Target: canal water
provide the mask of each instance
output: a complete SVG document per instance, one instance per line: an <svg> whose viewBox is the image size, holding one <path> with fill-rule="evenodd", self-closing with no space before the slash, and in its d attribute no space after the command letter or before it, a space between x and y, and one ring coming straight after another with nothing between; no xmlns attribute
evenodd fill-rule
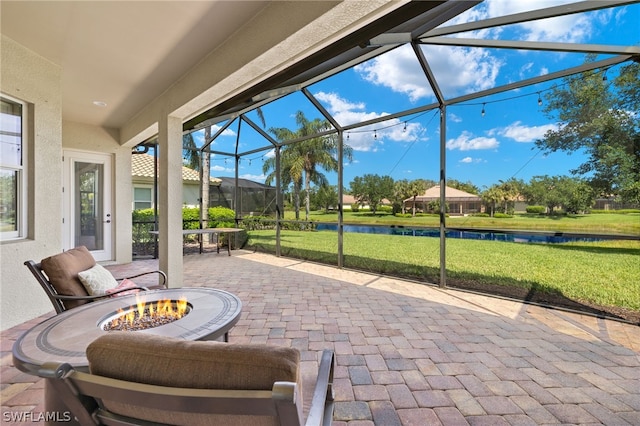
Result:
<svg viewBox="0 0 640 426"><path fill-rule="evenodd" d="M486 240L523 243L551 243L584 242L591 242L602 241L598 238L574 237L551 235L516 233L509 233L474 231L462 231L450 230L446 232L446 238L451 238L481 240ZM439 238L440 234L439 229L435 228L424 228L416 229L398 226L389 226L343 225L344 232L396 235L417 236L432 237ZM317 225L316 229L320 231L337 231L337 224L328 224L325 223Z"/></svg>

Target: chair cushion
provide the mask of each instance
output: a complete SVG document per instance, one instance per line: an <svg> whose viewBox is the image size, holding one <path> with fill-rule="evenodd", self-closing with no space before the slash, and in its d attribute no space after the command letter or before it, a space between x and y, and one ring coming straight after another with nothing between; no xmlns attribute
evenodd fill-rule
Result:
<svg viewBox="0 0 640 426"><path fill-rule="evenodd" d="M100 264L93 265L93 267L78 273L79 278L89 295L96 296L101 296L107 293L107 291L116 288L118 283L111 273Z"/></svg>
<svg viewBox="0 0 640 426"><path fill-rule="evenodd" d="M100 337L89 345L86 352L91 373L98 375L135 382L167 386L209 389L271 390L275 381L299 382L299 351L292 348L263 345L246 345L209 341L189 341L144 333L114 331ZM273 424L274 419L261 419L250 416L204 416L192 413L177 413L155 410L147 410L135 406L103 401L106 407L117 413L153 421L175 424L245 424L250 425ZM238 421L237 417L247 417Z"/></svg>
<svg viewBox="0 0 640 426"><path fill-rule="evenodd" d="M52 285L58 294L74 296L87 296L88 294L78 277L78 273L91 268L96 265L94 258L85 246L81 246L66 251L62 253L46 258L41 261L41 268L48 277ZM86 301L63 301L64 304L67 309L86 303Z"/></svg>
<svg viewBox="0 0 640 426"><path fill-rule="evenodd" d="M123 291L119 293L115 294L109 297L116 297L133 294L137 293L141 291L135 283L131 280L125 278L114 288L106 290L106 294L110 294L121 290L128 289L132 289L129 291Z"/></svg>

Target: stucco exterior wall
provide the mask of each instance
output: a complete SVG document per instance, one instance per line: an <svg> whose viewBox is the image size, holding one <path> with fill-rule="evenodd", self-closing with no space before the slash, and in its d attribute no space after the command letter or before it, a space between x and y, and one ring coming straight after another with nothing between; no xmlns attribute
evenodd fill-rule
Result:
<svg viewBox="0 0 640 426"><path fill-rule="evenodd" d="M2 53L0 87L2 93L27 102L30 114L26 160L28 171L28 194L27 207L29 214L27 239L0 242L0 328L3 330L53 310L50 302L23 262L29 259L39 260L61 250L62 199L61 186L62 168L61 153L62 139L61 68L37 55L6 37L2 36L0 48Z"/></svg>

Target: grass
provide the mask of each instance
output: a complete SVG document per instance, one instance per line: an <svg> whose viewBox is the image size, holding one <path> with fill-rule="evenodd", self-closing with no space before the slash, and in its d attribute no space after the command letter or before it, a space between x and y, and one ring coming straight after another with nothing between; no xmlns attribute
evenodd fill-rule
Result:
<svg viewBox="0 0 640 426"><path fill-rule="evenodd" d="M446 239L447 284L462 283L461 287L479 285L510 288L526 293L531 292L560 296L575 302L600 306L619 307L640 312L640 241L609 241L589 243L545 244L529 244L474 240ZM349 233L344 233L345 267L422 280L435 283L439 282L439 238ZM337 233L327 231L313 232L281 231L282 253L286 256L296 257L333 264L337 263ZM272 252L275 247L275 231L250 231L248 245ZM637 226L631 221L619 221L619 215L598 215L600 220L580 232L603 228L609 229L613 224L623 222L618 228L628 232ZM592 220L586 217L577 219L583 224ZM604 216L618 216L617 223Z"/></svg>
<svg viewBox="0 0 640 426"><path fill-rule="evenodd" d="M451 216L446 219L446 227L480 228L489 229L519 229L526 230L574 232L580 233L640 235L640 214L636 213L628 214L598 214L555 216L551 217L539 215L518 214L511 218L498 219L498 218L468 216L464 217ZM362 224L420 226L435 227L439 226L439 218L435 216L419 216L407 218L399 218L387 213L378 213L374 215L368 212L344 212L344 224ZM326 213L315 211L310 213L310 220L318 222L337 222L337 213ZM284 219L294 220L294 213L287 211Z"/></svg>

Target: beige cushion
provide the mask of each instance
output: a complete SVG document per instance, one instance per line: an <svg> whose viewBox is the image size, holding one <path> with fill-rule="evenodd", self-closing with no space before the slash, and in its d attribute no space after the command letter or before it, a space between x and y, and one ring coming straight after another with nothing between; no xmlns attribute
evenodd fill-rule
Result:
<svg viewBox="0 0 640 426"><path fill-rule="evenodd" d="M133 294L137 293L141 291L135 283L132 280L124 278L115 288L106 290L106 294L116 293L115 292L126 289L131 289L131 290L118 293L109 297L116 297Z"/></svg>
<svg viewBox="0 0 640 426"><path fill-rule="evenodd" d="M96 296L101 296L107 293L108 290L112 290L118 286L118 283L111 273L99 264L93 265L93 267L78 273L79 278L89 295Z"/></svg>
<svg viewBox="0 0 640 426"><path fill-rule="evenodd" d="M91 268L96 265L94 258L85 246L80 246L42 260L41 267L58 294L76 296L87 296L88 294L78 277L78 273ZM86 303L86 301L64 301L63 303L67 309Z"/></svg>
<svg viewBox="0 0 640 426"><path fill-rule="evenodd" d="M188 341L143 333L114 331L100 337L87 347L87 356L91 373L124 380L158 385L209 389L271 390L275 381L298 382L300 354L297 349L263 345L240 345L211 341ZM190 413L179 413L154 410L144 410L139 407L103 401L107 407L115 412L152 421L186 425L225 424L267 425L275 424L272 418L262 419L250 416L206 416Z"/></svg>

